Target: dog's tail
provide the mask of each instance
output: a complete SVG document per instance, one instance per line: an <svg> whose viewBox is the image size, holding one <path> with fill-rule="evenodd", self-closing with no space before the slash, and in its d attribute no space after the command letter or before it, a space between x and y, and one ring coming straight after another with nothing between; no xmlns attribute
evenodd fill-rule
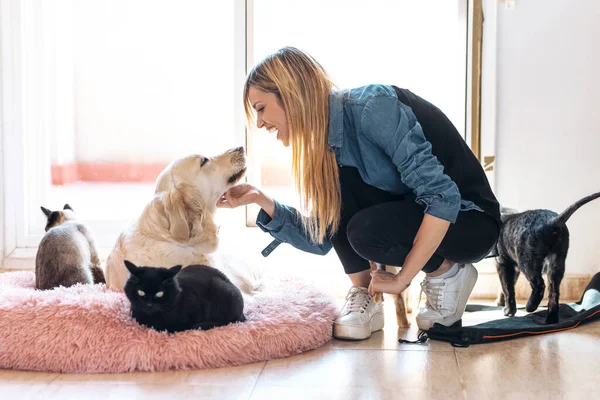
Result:
<svg viewBox="0 0 600 400"><path fill-rule="evenodd" d="M594 200L600 197L600 191L591 195L585 197L576 202L570 206L559 215L551 221L553 226L565 225L569 218L581 207L589 202Z"/></svg>
<svg viewBox="0 0 600 400"><path fill-rule="evenodd" d="M263 286L263 282L262 269L259 268L251 263L230 254L218 254L218 269L225 273L235 286L237 286L243 294L252 295L262 290Z"/></svg>
<svg viewBox="0 0 600 400"><path fill-rule="evenodd" d="M263 286L262 277L252 271L246 271L249 273L241 273L241 271L233 271L232 274L235 281L234 284L237 283L238 288L245 294L252 295L261 290Z"/></svg>

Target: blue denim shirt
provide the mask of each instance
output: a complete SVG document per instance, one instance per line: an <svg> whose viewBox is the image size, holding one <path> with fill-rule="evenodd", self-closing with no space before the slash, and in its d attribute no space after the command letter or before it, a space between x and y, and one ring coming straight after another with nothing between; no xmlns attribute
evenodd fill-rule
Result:
<svg viewBox="0 0 600 400"><path fill-rule="evenodd" d="M421 127L411 109L399 101L393 87L385 85L370 85L359 88L332 92L330 96L330 110L328 140L329 151L334 151L338 165L356 167L365 183L395 194L412 195L416 202L424 207L424 213L455 223L459 211L482 210L471 202L462 199L457 186L444 172L443 166L431 152L431 144L426 140ZM329 239L320 245L312 242L306 235L297 211L276 201L273 220L262 209L257 218L257 225L280 242L288 243L301 250L317 254L325 254L333 247Z"/></svg>

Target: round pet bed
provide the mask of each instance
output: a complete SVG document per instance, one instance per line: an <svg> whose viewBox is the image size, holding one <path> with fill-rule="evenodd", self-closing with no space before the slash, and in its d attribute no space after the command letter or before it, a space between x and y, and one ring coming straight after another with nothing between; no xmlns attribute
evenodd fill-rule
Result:
<svg viewBox="0 0 600 400"><path fill-rule="evenodd" d="M320 347L331 339L332 325L337 310L331 297L307 283L295 279L266 281L263 290L246 303L245 314L248 321L206 331L194 330L170 335L140 326L129 316L130 304L123 293L110 290L103 285L77 285L73 287L42 291L34 290L34 274L30 272L0 273L0 369L8 369L76 373L110 373L140 371L158 371L213 368L238 365L285 357Z"/></svg>

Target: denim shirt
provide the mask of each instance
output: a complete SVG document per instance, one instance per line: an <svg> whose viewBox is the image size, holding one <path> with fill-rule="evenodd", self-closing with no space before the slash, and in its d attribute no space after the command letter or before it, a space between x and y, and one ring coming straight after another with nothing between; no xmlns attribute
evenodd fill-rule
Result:
<svg viewBox="0 0 600 400"><path fill-rule="evenodd" d="M399 101L393 87L385 85L370 85L350 90L331 91L328 142L329 150L334 152L339 166L349 166L357 168L361 177L367 184L392 193L412 196L418 204L422 205L426 213L454 223L460 211L483 210L470 201L462 199L457 186L444 172L444 168L431 152L431 145L426 139L412 109ZM288 243L301 250L316 254L326 254L333 246L327 238L322 244L315 244L306 236L302 223L296 210L275 201L275 212L272 220L262 209L257 218L257 225L264 231L269 233L279 242Z"/></svg>

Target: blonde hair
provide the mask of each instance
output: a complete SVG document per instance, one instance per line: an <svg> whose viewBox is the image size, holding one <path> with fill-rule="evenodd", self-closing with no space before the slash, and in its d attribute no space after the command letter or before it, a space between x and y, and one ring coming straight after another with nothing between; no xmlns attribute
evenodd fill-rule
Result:
<svg viewBox="0 0 600 400"><path fill-rule="evenodd" d="M307 213L307 218L302 218L306 232L314 243L322 244L325 238L334 234L339 227L341 210L341 194L338 169L335 154L328 149L329 99L333 84L320 64L307 53L292 47L285 47L264 59L251 70L246 80L243 97L245 111L249 124L253 121L254 111L249 99L249 88L253 87L262 91L275 94L279 102L286 113L292 154L292 166L296 187L300 195L301 208Z"/></svg>

